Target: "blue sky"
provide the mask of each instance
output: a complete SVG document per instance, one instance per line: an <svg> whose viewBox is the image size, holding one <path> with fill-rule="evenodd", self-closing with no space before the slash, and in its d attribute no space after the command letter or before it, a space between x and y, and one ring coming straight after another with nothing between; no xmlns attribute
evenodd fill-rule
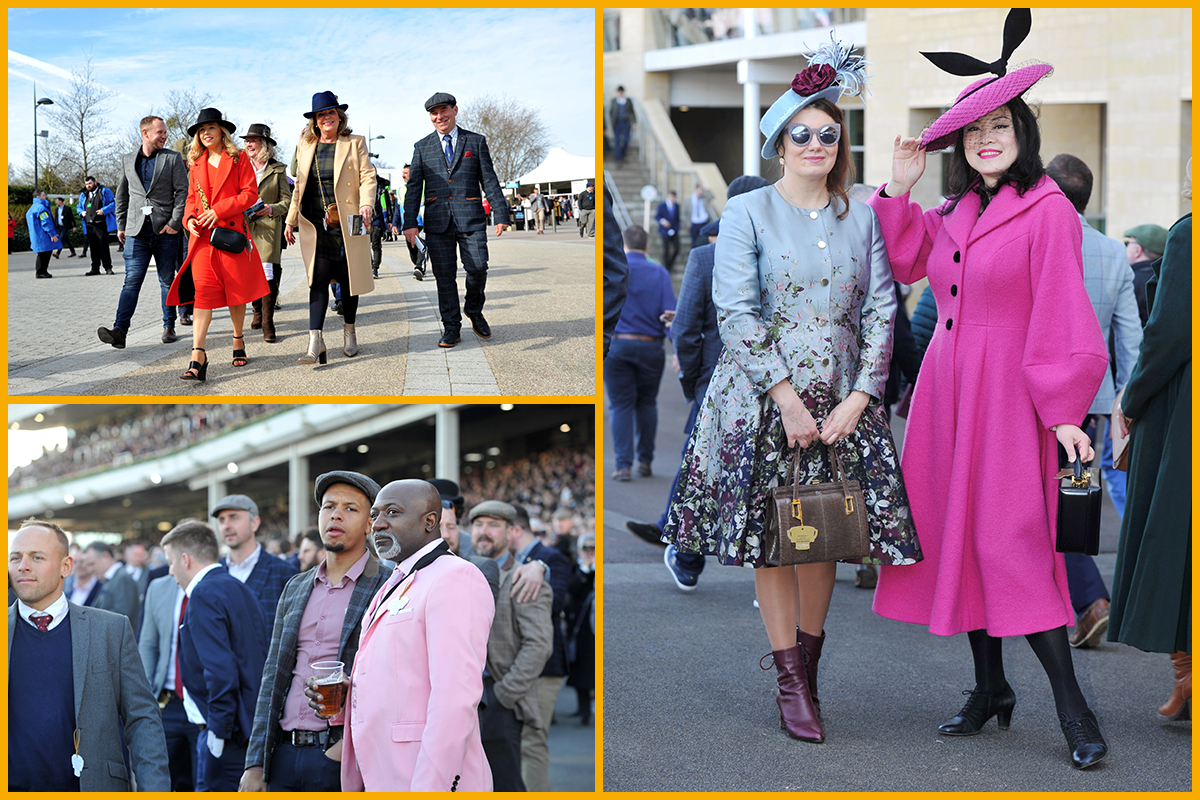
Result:
<svg viewBox="0 0 1200 800"><path fill-rule="evenodd" d="M538 110L550 130L552 144L582 157L595 155L595 27L592 9L260 9L68 9L8 9L9 162L24 163L33 132L33 81L39 96L55 97L69 86L71 73L91 54L96 82L117 92L109 124L124 133L151 109L160 109L171 88L216 94L215 105L244 132L251 122L267 122L294 147L313 93L330 89L346 104L354 133L387 136L371 148L395 168L410 160L414 142L432 130L423 102L437 90L455 94L461 110L481 94L506 95ZM43 109L38 112L38 127L61 135Z"/></svg>

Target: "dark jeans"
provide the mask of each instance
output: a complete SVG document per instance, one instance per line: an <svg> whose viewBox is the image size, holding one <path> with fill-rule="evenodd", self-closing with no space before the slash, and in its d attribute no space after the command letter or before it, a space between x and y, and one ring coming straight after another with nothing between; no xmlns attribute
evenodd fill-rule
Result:
<svg viewBox="0 0 1200 800"><path fill-rule="evenodd" d="M52 251L44 251L36 254L35 269L35 275L41 275L48 274L48 269Z"/></svg>
<svg viewBox="0 0 1200 800"><path fill-rule="evenodd" d="M613 337L608 357L604 361L604 382L609 396L611 425L617 469L627 469L632 466L635 453L635 427L637 438L636 453L638 462L650 464L653 458L657 421L656 399L665 364L665 353L662 341L641 341Z"/></svg>
<svg viewBox="0 0 1200 800"><path fill-rule="evenodd" d="M75 256L75 249L69 240L69 236L73 228L68 228L60 232L60 240L59 244L63 245L58 248L56 252L60 254L64 246L70 250L72 256Z"/></svg>
<svg viewBox="0 0 1200 800"><path fill-rule="evenodd" d="M330 281L335 281L345 289L349 286L348 266L345 258L335 261L317 255L314 261L313 279L310 287L309 330L322 330L329 302ZM342 290L339 298L342 303L343 316L346 324L355 324L358 296L350 294L347 290Z"/></svg>
<svg viewBox="0 0 1200 800"><path fill-rule="evenodd" d="M482 744L493 776L493 791L527 791L521 775L521 743L523 724L516 716L515 711L503 707L496 696L491 679L485 678L483 699L486 705L479 712Z"/></svg>
<svg viewBox="0 0 1200 800"><path fill-rule="evenodd" d="M226 740L220 759L214 758L207 747L207 731L199 730L196 750L198 757L197 791L205 792L220 791L236 792L244 770L247 744L237 745L231 740Z"/></svg>
<svg viewBox="0 0 1200 800"><path fill-rule="evenodd" d="M168 764L170 772L172 791L179 792L190 792L194 790L197 778L197 740L199 733L198 727L187 719L182 699L172 693L168 706L162 709L162 721L167 747Z"/></svg>
<svg viewBox="0 0 1200 800"><path fill-rule="evenodd" d="M663 247L663 264L670 271L679 252L678 231L676 234L671 236L661 235Z"/></svg>
<svg viewBox="0 0 1200 800"><path fill-rule="evenodd" d="M176 319L176 308L167 305L167 297L178 267L179 245L180 234L172 234L153 234L141 237L128 237L125 252L125 281L120 295L114 328L128 333L132 317L136 309L141 288L149 267L150 257L154 258L160 286L163 327L174 327Z"/></svg>
<svg viewBox="0 0 1200 800"><path fill-rule="evenodd" d="M446 331L458 331L461 327L463 314L469 318L481 313L485 300L488 255L486 229L467 233L459 231L452 219L444 233L434 233L426 229L426 241L430 262L437 287L440 318ZM460 253L465 274L465 297L460 310L457 281L457 260Z"/></svg>
<svg viewBox="0 0 1200 800"><path fill-rule="evenodd" d="M87 239L84 247L90 247L92 252L91 265L93 272L103 267L104 271L112 271L112 263L108 243L108 232L103 221L99 224L90 224L87 230Z"/></svg>
<svg viewBox="0 0 1200 800"><path fill-rule="evenodd" d="M1078 553L1065 553L1064 557L1068 581L1069 595L1077 618L1093 603L1099 599L1111 599L1102 577L1091 556Z"/></svg>
<svg viewBox="0 0 1200 800"><path fill-rule="evenodd" d="M268 791L322 791L337 792L341 791L340 776L340 763L326 757L323 746L296 747L289 742L279 742L271 756Z"/></svg>
<svg viewBox="0 0 1200 800"><path fill-rule="evenodd" d="M615 158L619 161L624 159L626 150L630 139L631 125L627 122L618 121L614 123L614 144Z"/></svg>
<svg viewBox="0 0 1200 800"><path fill-rule="evenodd" d="M682 568L698 576L703 570L705 563L705 557L700 554L676 552L676 563ZM702 393L692 404L684 430L685 436L683 453L686 453L687 445L695 425L704 396ZM680 470L676 470L676 474L673 480L666 507L657 524L661 531L665 528L668 510L676 502L676 498L679 488Z"/></svg>

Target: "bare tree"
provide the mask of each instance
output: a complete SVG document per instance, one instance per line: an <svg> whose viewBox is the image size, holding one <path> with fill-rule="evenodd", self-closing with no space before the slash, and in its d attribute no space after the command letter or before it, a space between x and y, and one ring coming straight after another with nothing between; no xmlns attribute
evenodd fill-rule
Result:
<svg viewBox="0 0 1200 800"><path fill-rule="evenodd" d="M71 88L60 97L50 111L53 120L65 130L75 168L69 178L82 183L82 178L91 172L97 151L103 147L109 134L109 124L105 116L113 110L109 102L117 93L96 83L91 55L87 55L82 67L72 70Z"/></svg>
<svg viewBox="0 0 1200 800"><path fill-rule="evenodd" d="M457 122L464 128L485 135L497 176L501 182L517 180L541 164L551 144L548 128L536 110L504 95L498 96L484 95L460 106Z"/></svg>
<svg viewBox="0 0 1200 800"><path fill-rule="evenodd" d="M75 160L75 154L71 152L71 143L59 136L51 136L40 139L38 146L38 186L53 194L74 192L82 185L82 180L76 180L77 166ZM10 164L10 184L30 185L34 184L33 175L33 143L24 148L28 166L15 168Z"/></svg>

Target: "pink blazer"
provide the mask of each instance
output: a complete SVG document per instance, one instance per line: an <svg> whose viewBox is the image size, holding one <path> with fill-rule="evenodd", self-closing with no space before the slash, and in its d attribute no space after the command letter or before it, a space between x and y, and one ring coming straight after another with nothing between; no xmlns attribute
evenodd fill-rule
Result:
<svg viewBox="0 0 1200 800"><path fill-rule="evenodd" d="M494 603L488 583L479 569L464 559L446 556L404 579L382 606L379 601L397 582L399 571L379 590L363 621L360 649L354 663L347 702L349 711L341 767L343 791L492 791L491 771L481 743L478 713L489 633L494 613Z"/></svg>

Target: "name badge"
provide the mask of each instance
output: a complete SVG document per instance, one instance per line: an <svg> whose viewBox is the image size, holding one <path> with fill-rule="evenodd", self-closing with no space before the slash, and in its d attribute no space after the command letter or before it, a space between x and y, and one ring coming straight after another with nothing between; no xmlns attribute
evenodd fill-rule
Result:
<svg viewBox="0 0 1200 800"><path fill-rule="evenodd" d="M153 208L150 206L145 206L141 208L143 215L148 217L152 214Z"/></svg>

